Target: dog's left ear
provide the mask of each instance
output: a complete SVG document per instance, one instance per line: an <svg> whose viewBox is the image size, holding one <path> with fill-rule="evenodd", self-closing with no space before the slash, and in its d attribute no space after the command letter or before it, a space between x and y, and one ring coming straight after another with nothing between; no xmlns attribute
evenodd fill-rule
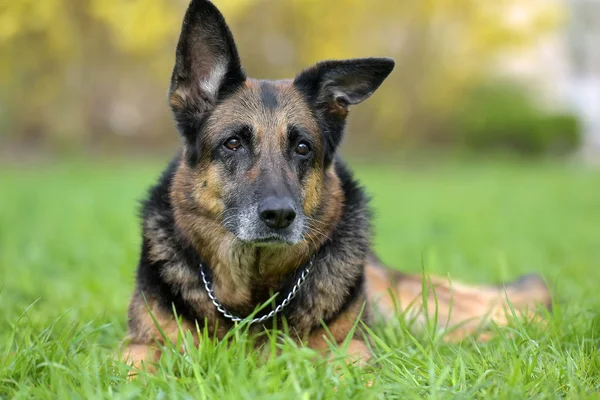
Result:
<svg viewBox="0 0 600 400"><path fill-rule="evenodd" d="M326 162L328 156L332 157L341 140L349 105L355 105L369 98L392 71L395 65L394 60L387 58L365 58L336 61L324 61L317 64L299 74L294 80L294 84L306 97L310 105L315 108L317 115L328 132L322 132L326 139L326 151L331 154L326 154Z"/></svg>

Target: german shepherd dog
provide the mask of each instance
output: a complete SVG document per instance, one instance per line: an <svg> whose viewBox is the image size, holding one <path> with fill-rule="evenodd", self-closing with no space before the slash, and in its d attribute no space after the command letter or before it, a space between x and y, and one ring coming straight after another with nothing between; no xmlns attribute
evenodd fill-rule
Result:
<svg viewBox="0 0 600 400"><path fill-rule="evenodd" d="M135 290L129 306L129 333L123 358L138 367L161 356L156 343L176 341L181 328L197 333L197 324L221 339L238 321L251 316L251 330L261 331L284 319L294 338L314 349L327 351L329 339L341 344L359 321L369 324L376 314L390 320L410 307L416 320L436 311L440 329L452 328L449 334L456 338L473 333L486 321L504 324L513 311L530 313L537 303L550 304L548 289L538 276L528 276L506 286L465 286L441 279L407 275L385 268L371 252L371 224L367 197L336 152L343 136L349 107L367 99L393 70L395 61L387 58L370 58L320 62L298 74L293 80L271 81L249 79L243 70L233 37L220 11L208 0L192 0L183 20L169 92L169 101L183 146L148 195L143 208L143 240ZM369 360L369 348L360 334L349 339L348 355L356 359ZM257 307L271 301L270 305L256 312Z"/></svg>

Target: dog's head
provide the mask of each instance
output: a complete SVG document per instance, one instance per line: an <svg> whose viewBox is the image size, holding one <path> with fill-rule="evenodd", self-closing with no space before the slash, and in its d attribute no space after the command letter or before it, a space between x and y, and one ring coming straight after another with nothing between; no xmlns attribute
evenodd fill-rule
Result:
<svg viewBox="0 0 600 400"><path fill-rule="evenodd" d="M393 59L373 58L322 62L300 73L295 79L287 81L262 81L246 78L232 35L222 15L210 1L192 0L184 19L169 91L169 99L179 131L184 139L185 158L190 168L195 171L192 193L188 194L200 212L209 214L242 241L258 244L295 244L301 241L326 200L327 172L333 162L335 152L342 138L349 106L362 102L376 90L394 67Z"/></svg>

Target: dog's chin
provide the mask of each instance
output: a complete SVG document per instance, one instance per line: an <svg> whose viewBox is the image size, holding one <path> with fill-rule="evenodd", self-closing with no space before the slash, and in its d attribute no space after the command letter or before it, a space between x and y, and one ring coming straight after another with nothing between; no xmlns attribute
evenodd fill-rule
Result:
<svg viewBox="0 0 600 400"><path fill-rule="evenodd" d="M266 237L264 238L260 238L249 241L248 243L258 247L286 247L295 245L299 242L287 239L283 239L278 237Z"/></svg>
<svg viewBox="0 0 600 400"><path fill-rule="evenodd" d="M293 240L280 235L267 235L269 236L247 237L242 237L238 236L238 239L248 244L258 247L283 247L292 246L298 244L299 240Z"/></svg>
<svg viewBox="0 0 600 400"><path fill-rule="evenodd" d="M261 235L253 235L234 233L238 240L246 244L251 245L258 247L284 247L293 246L299 243L302 238L289 237L292 235L286 235L274 233L265 234Z"/></svg>

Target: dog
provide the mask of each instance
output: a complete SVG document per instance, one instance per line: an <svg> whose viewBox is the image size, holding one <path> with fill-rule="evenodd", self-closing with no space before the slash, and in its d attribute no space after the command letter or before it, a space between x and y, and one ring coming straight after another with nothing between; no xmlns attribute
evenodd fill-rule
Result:
<svg viewBox="0 0 600 400"><path fill-rule="evenodd" d="M199 325L221 340L238 321L247 320L254 332L270 328L276 320L284 320L295 339L316 350L326 352L329 347L328 339L341 344L349 335L348 357L366 362L371 356L368 344L353 328L360 321L368 325L379 316L389 321L399 314L424 322L427 315L436 313L439 329L447 329L450 340L474 333L488 321L506 325L512 312L531 313L538 304L551 305L549 292L541 278L533 274L506 286L466 286L438 278L404 274L385 267L371 250L371 219L367 196L337 152L344 133L349 107L367 99L394 69L395 62L387 57L323 61L299 73L293 80L272 81L249 79L243 70L232 34L220 11L208 0L191 0L183 21L167 98L183 144L143 203L143 238L135 288L128 310L129 331L123 359L138 368L154 363L160 356L160 343L175 341L182 329L197 335ZM269 306L257 311L257 307L270 301Z"/></svg>

